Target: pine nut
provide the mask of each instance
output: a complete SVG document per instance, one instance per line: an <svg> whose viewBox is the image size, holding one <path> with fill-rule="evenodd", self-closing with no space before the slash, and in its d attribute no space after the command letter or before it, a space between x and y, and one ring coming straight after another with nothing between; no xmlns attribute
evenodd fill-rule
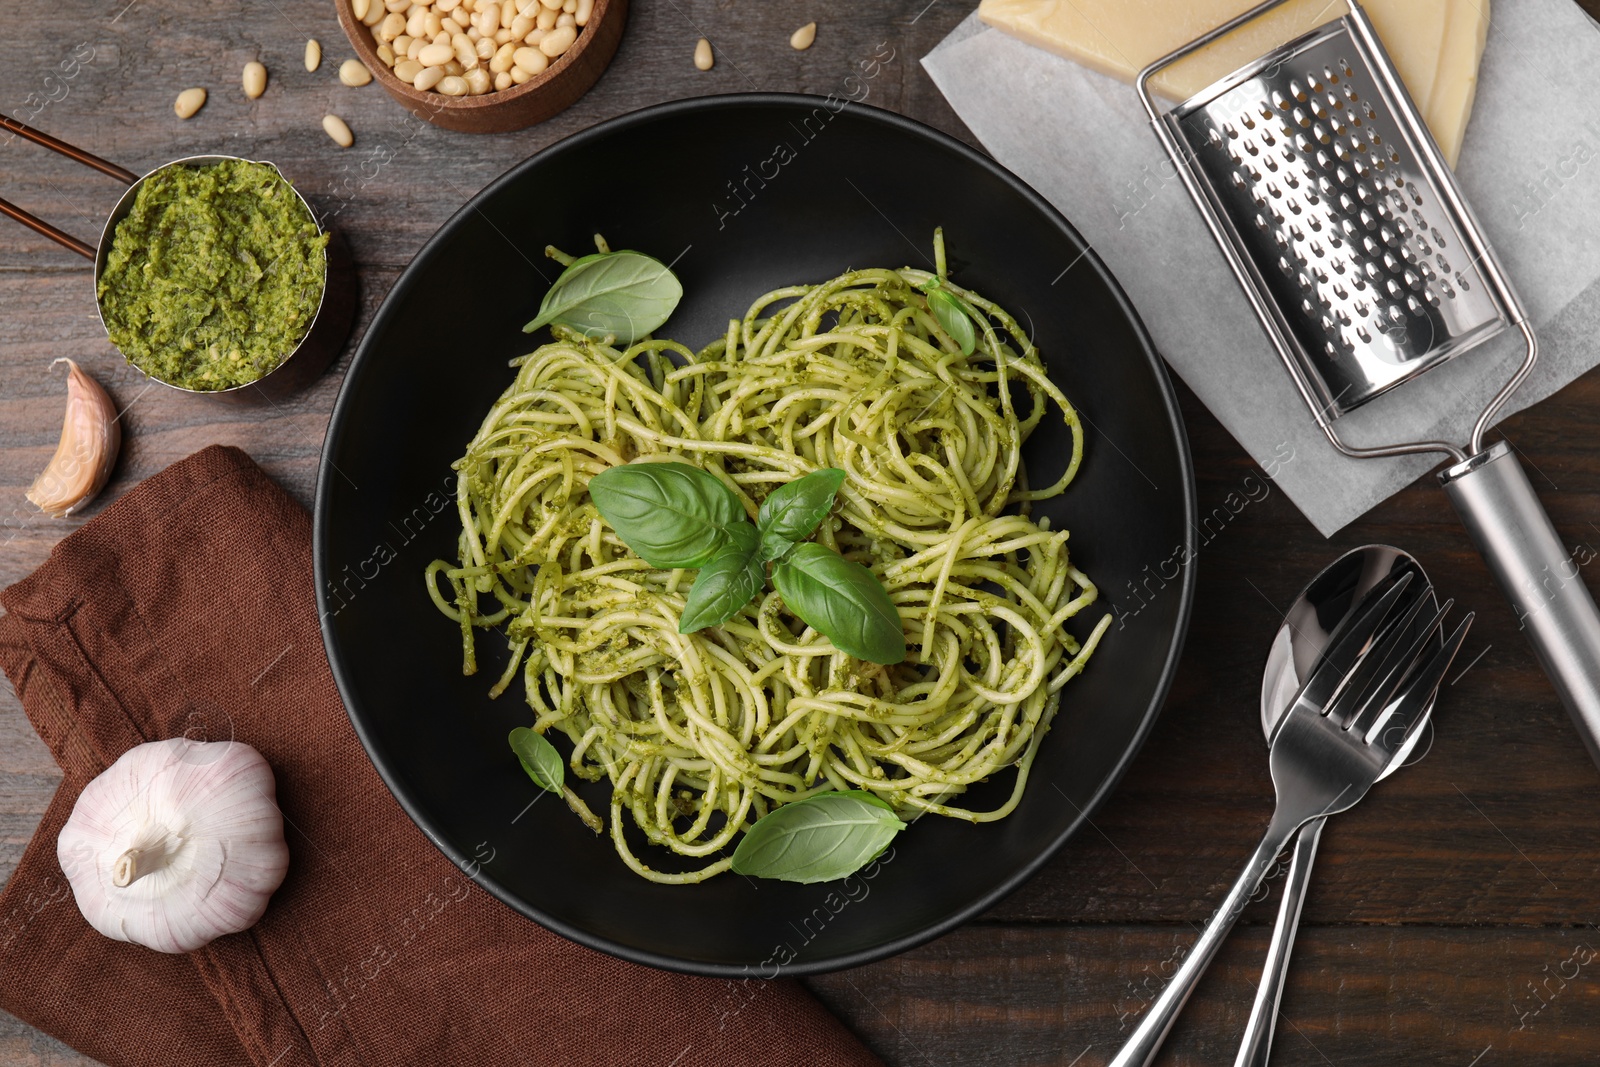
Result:
<svg viewBox="0 0 1600 1067"><path fill-rule="evenodd" d="M462 22L452 17L447 16L441 20L441 26L443 31L453 36L464 31L465 27Z"/></svg>
<svg viewBox="0 0 1600 1067"><path fill-rule="evenodd" d="M494 75L493 85L496 91L501 91L510 88L514 83L512 79L512 75L508 72L499 72Z"/></svg>
<svg viewBox="0 0 1600 1067"><path fill-rule="evenodd" d="M448 14L456 9L461 0L437 0L436 9L444 14Z"/></svg>
<svg viewBox="0 0 1600 1067"><path fill-rule="evenodd" d="M499 24L501 28L510 28L518 14L515 0L503 0L500 9Z"/></svg>
<svg viewBox="0 0 1600 1067"><path fill-rule="evenodd" d="M523 39L527 45L531 47L536 46L541 42L548 32L536 27L529 31Z"/></svg>
<svg viewBox="0 0 1600 1067"><path fill-rule="evenodd" d="M189 119L201 109L206 101L207 93L204 88L190 88L178 93L174 106L175 113L181 119Z"/></svg>
<svg viewBox="0 0 1600 1067"><path fill-rule="evenodd" d="M421 64L411 59L407 59L397 62L394 66L394 74L403 81L413 84L417 76L424 68Z"/></svg>
<svg viewBox="0 0 1600 1067"><path fill-rule="evenodd" d="M400 13L408 11L411 5L411 0L384 0L384 5L388 13Z"/></svg>
<svg viewBox="0 0 1600 1067"><path fill-rule="evenodd" d="M538 45L539 50L548 57L555 58L565 53L575 41L577 32L574 26L561 26L551 31Z"/></svg>
<svg viewBox="0 0 1600 1067"><path fill-rule="evenodd" d="M305 46L304 55L304 64L307 71L312 72L317 70L321 61L321 45L316 39L308 39Z"/></svg>
<svg viewBox="0 0 1600 1067"><path fill-rule="evenodd" d="M414 38L426 34L426 10L418 9L409 16L406 25L406 34Z"/></svg>
<svg viewBox="0 0 1600 1067"><path fill-rule="evenodd" d="M415 38L408 34L402 34L391 43L393 51L403 54L408 54L411 43Z"/></svg>
<svg viewBox="0 0 1600 1067"><path fill-rule="evenodd" d="M370 9L370 4L371 0L352 0L351 8L354 18L358 21L364 21L367 14Z"/></svg>
<svg viewBox="0 0 1600 1067"><path fill-rule="evenodd" d="M454 56L454 51L451 45L445 44L431 44L421 49L416 58L421 63L425 66L441 66L449 61Z"/></svg>
<svg viewBox="0 0 1600 1067"><path fill-rule="evenodd" d="M704 38L700 38L694 50L694 65L701 71L711 70L714 64L713 52L709 41Z"/></svg>
<svg viewBox="0 0 1600 1067"><path fill-rule="evenodd" d="M534 19L524 15L519 15L514 19L511 29L512 38L520 40L536 25Z"/></svg>
<svg viewBox="0 0 1600 1067"><path fill-rule="evenodd" d="M559 12L565 0L540 0L541 5L548 10Z"/></svg>
<svg viewBox="0 0 1600 1067"><path fill-rule="evenodd" d="M571 14L567 13L562 13L557 20L557 28L570 27L576 29L575 17Z"/></svg>
<svg viewBox="0 0 1600 1067"><path fill-rule="evenodd" d="M559 12L549 8L543 8L537 16L535 21L537 28L542 29L547 31L554 28Z"/></svg>
<svg viewBox="0 0 1600 1067"><path fill-rule="evenodd" d="M424 92L435 88L445 76L444 68L435 66L424 67L415 76L413 80L413 87Z"/></svg>
<svg viewBox="0 0 1600 1067"><path fill-rule="evenodd" d="M380 27L379 36L386 42L391 42L403 33L406 28L406 22L403 16L398 13L390 12L385 18ZM317 59L320 64L320 48ZM308 62L308 67L313 68Z"/></svg>
<svg viewBox="0 0 1600 1067"><path fill-rule="evenodd" d="M570 14L575 14L577 9L577 0L565 0L562 7L563 13Z"/></svg>
<svg viewBox="0 0 1600 1067"><path fill-rule="evenodd" d="M593 0L578 0L575 15L576 25L580 27L586 26L591 16L593 7Z"/></svg>
<svg viewBox="0 0 1600 1067"><path fill-rule="evenodd" d="M406 51L405 55L409 59L416 60L423 48L427 46L427 42L420 39L413 41Z"/></svg>
<svg viewBox="0 0 1600 1067"><path fill-rule="evenodd" d="M509 70L514 61L513 57L515 50L512 44L508 43L501 46L493 55L489 63L489 70L495 74L503 73Z"/></svg>
<svg viewBox="0 0 1600 1067"><path fill-rule="evenodd" d="M454 59L445 64L443 68L447 76L459 76L465 73L466 68Z"/></svg>
<svg viewBox="0 0 1600 1067"><path fill-rule="evenodd" d="M257 61L251 61L244 66L242 74L242 85L245 95L252 100L260 97L265 90L267 79L267 70L264 65Z"/></svg>
<svg viewBox="0 0 1600 1067"><path fill-rule="evenodd" d="M328 113L322 120L323 130L338 144L343 148L348 148L352 146L354 138L349 126L339 117Z"/></svg>
<svg viewBox="0 0 1600 1067"><path fill-rule="evenodd" d="M527 83L533 76L520 66L514 66L509 72L515 84L519 85Z"/></svg>
<svg viewBox="0 0 1600 1067"><path fill-rule="evenodd" d="M387 12L383 4L375 0L371 0L367 14L362 20L363 24L371 28L381 23Z"/></svg>
<svg viewBox="0 0 1600 1067"><path fill-rule="evenodd" d="M469 90L469 85L463 77L457 76L448 76L441 80L438 86L438 91L447 96L459 96L466 95Z"/></svg>
<svg viewBox="0 0 1600 1067"><path fill-rule="evenodd" d="M358 60L353 58L345 61L339 69L339 79L345 85L351 87L363 87L372 81L372 75L365 65Z"/></svg>
<svg viewBox="0 0 1600 1067"><path fill-rule="evenodd" d="M497 47L493 38L489 37L485 37L480 39L476 44L476 53L480 61L490 61L497 51Z"/></svg>
<svg viewBox="0 0 1600 1067"><path fill-rule="evenodd" d="M794 31L790 39L790 46L796 50L804 50L810 47L815 40L816 32L816 22L811 22Z"/></svg>
<svg viewBox="0 0 1600 1067"><path fill-rule="evenodd" d="M494 35L493 39L497 46L511 42L513 39L512 31L508 29L501 29Z"/></svg>
<svg viewBox="0 0 1600 1067"><path fill-rule="evenodd" d="M515 50L513 57L513 61L516 67L531 76L542 73L549 66L549 57L539 49L525 47Z"/></svg>
<svg viewBox="0 0 1600 1067"><path fill-rule="evenodd" d="M490 91L492 87L492 83L489 73L480 67L469 71L465 77L471 95L482 95Z"/></svg>
<svg viewBox="0 0 1600 1067"><path fill-rule="evenodd" d="M395 51L385 44L379 44L376 50L378 56L387 66L394 67L396 60Z"/></svg>

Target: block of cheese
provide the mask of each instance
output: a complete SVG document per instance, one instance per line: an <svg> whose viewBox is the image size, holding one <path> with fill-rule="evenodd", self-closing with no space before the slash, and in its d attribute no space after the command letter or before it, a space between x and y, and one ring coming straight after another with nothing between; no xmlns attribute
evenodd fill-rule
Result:
<svg viewBox="0 0 1600 1067"><path fill-rule="evenodd" d="M1129 81L1147 64L1254 6L1255 0L982 0L978 14L987 24L1104 73ZM1363 6L1450 164L1456 161L1475 89L1478 65L1488 30L1488 0L1368 0ZM1347 6L1339 0L1291 0L1158 74L1151 82L1154 92L1179 102L1296 36L1344 15Z"/></svg>

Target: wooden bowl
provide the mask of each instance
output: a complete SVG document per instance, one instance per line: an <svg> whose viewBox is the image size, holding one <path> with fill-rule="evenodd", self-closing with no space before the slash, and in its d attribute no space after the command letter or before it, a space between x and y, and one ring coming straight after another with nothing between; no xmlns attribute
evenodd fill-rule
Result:
<svg viewBox="0 0 1600 1067"><path fill-rule="evenodd" d="M377 42L370 29L354 16L350 0L334 0L340 24L361 62L370 70L378 83L408 111L442 128L469 133L490 133L517 130L541 122L572 105L598 80L617 50L627 20L628 0L595 0L589 20L567 52L551 62L546 70L520 86L476 96L451 97L434 91L420 91L398 78L376 53Z"/></svg>

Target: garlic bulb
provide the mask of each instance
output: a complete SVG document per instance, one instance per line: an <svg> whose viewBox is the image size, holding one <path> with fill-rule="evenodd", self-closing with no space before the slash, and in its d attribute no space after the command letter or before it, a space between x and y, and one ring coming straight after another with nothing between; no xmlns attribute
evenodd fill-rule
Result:
<svg viewBox="0 0 1600 1067"><path fill-rule="evenodd" d="M63 427L54 456L26 492L26 498L52 517L67 517L86 504L102 489L108 479L121 443L120 421L113 403L102 387L73 361L64 357L54 361L68 363L68 400Z"/></svg>
<svg viewBox="0 0 1600 1067"><path fill-rule="evenodd" d="M289 856L271 768L257 750L240 742L202 742L180 738L141 744L129 750L84 789L58 837L57 855L84 918L103 935L165 952L187 952L255 924L286 874Z"/></svg>

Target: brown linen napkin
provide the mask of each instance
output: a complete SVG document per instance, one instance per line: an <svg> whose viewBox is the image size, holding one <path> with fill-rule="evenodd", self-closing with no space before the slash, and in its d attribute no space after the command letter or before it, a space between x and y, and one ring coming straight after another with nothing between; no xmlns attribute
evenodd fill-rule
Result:
<svg viewBox="0 0 1600 1067"><path fill-rule="evenodd" d="M638 967L580 947L519 916L472 881L427 841L382 784L347 720L325 659L314 607L309 515L241 451L213 446L152 477L61 543L39 571L0 594L0 662L66 776L0 899L0 1007L107 1064L163 1067L478 1064L869 1065L879 1062L803 990L790 982L704 980ZM260 924L187 955L167 955L103 938L81 918L56 859L55 839L82 787L133 744L181 735L204 740L238 739L259 748L274 769L292 851L289 873Z"/></svg>

